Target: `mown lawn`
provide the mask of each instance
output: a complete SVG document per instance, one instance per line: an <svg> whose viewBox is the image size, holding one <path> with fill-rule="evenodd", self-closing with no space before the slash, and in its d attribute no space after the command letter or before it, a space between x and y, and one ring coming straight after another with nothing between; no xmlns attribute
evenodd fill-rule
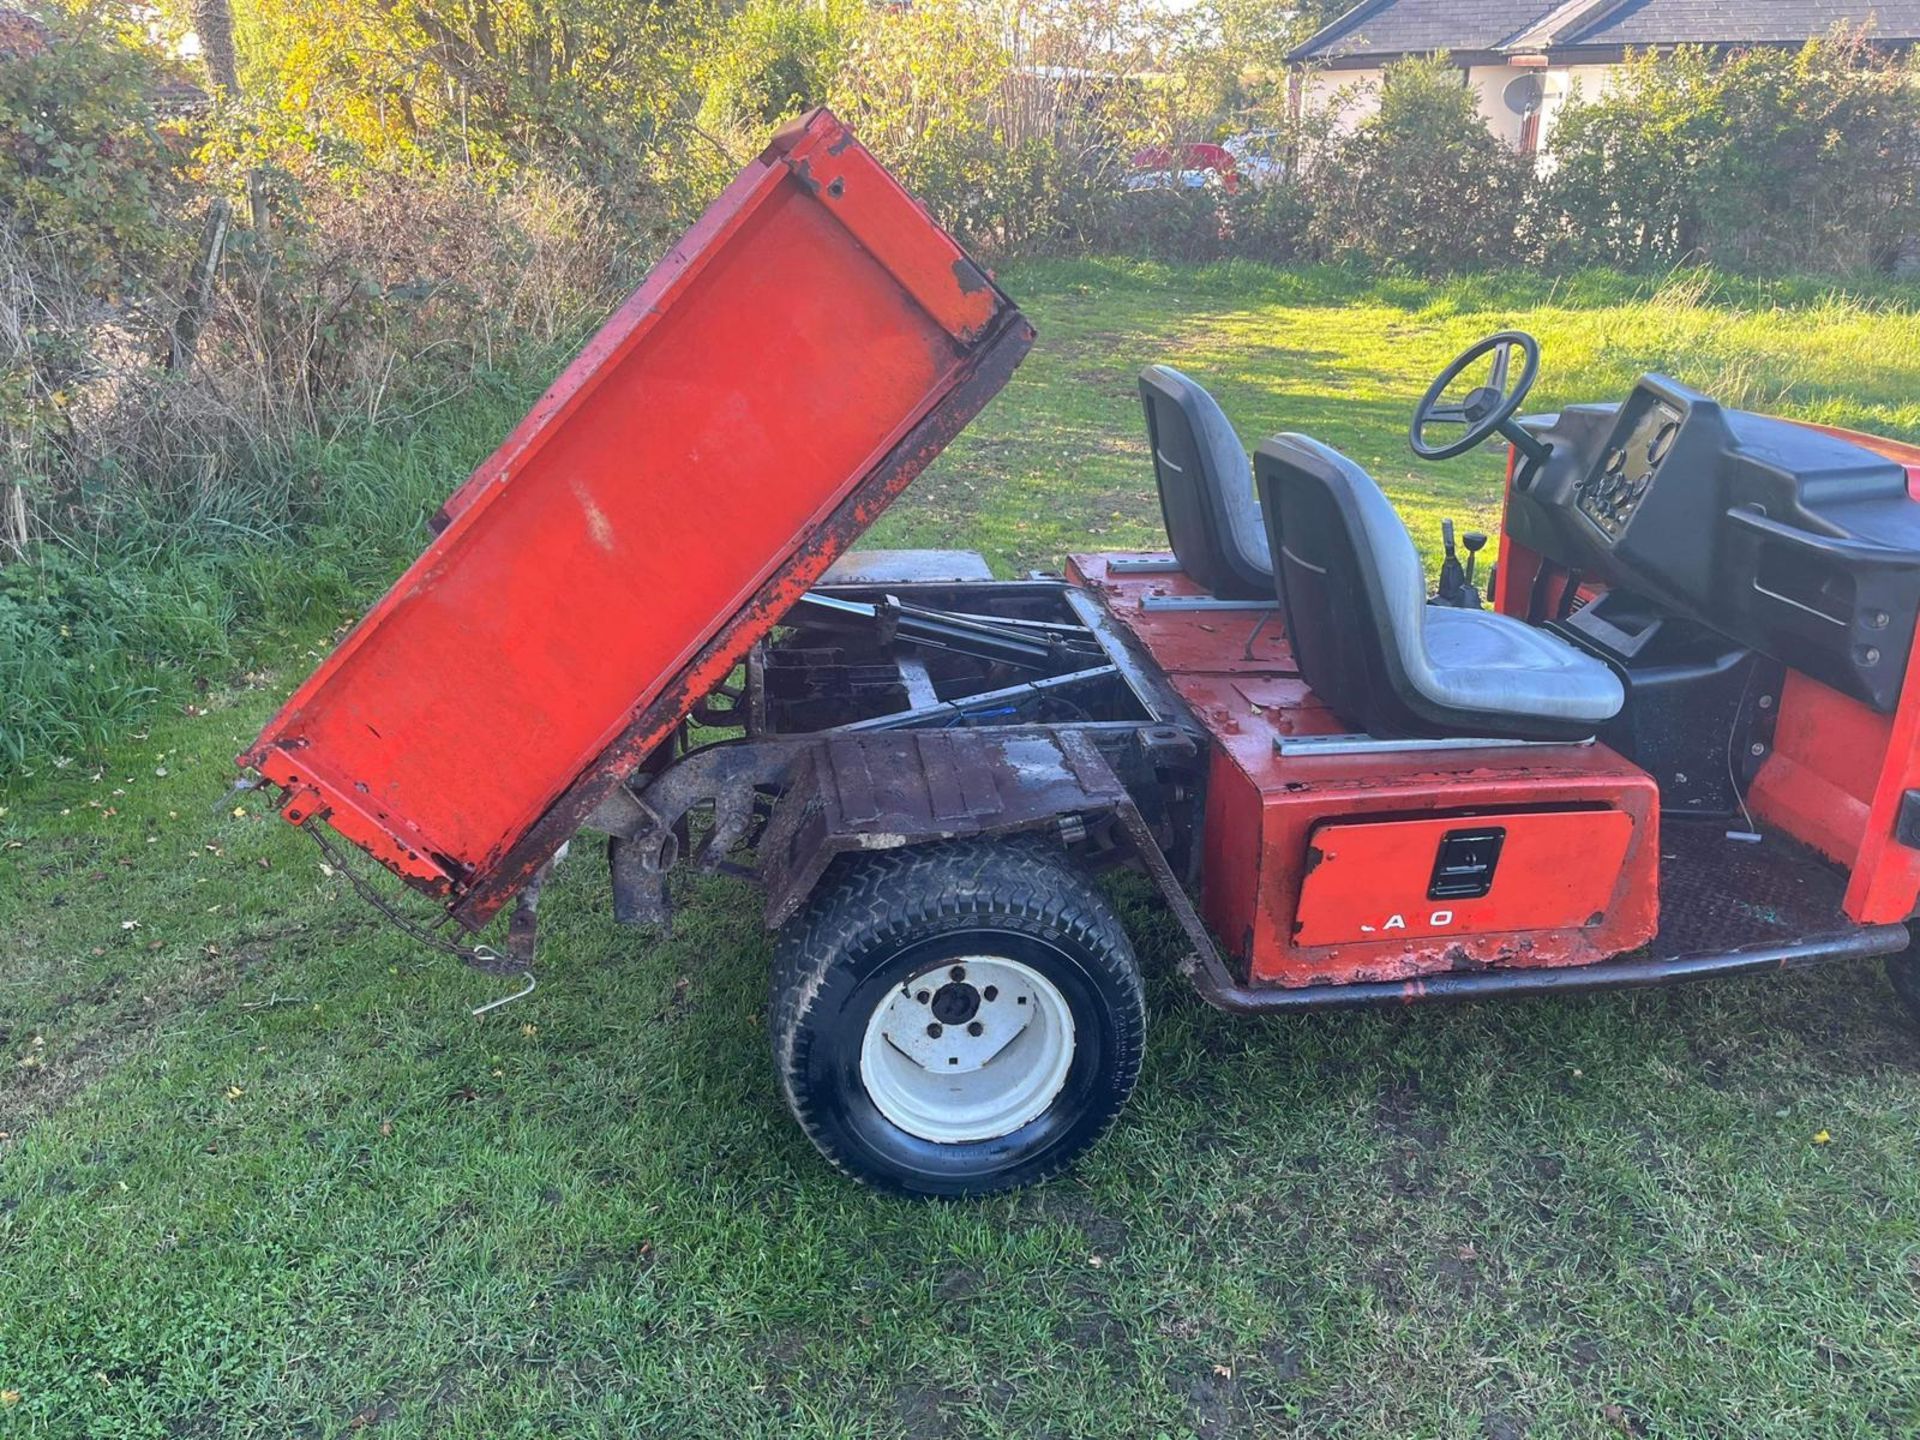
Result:
<svg viewBox="0 0 1920 1440"><path fill-rule="evenodd" d="M233 755L318 652L297 635L267 645L276 660L95 756L39 767L0 803L0 1435L1231 1436L1903 1437L1920 1431L1920 1045L1877 970L1857 968L1643 995L1249 1023L1206 1011L1170 972L1175 930L1138 887L1121 891L1151 977L1152 1047L1134 1106L1076 1175L1032 1193L964 1206L880 1200L830 1175L779 1106L761 1028L767 948L747 886L698 884L671 939L617 929L594 845L582 845L549 898L539 992L480 1024L465 1013L501 985L416 949L360 906L302 838L226 788ZM1803 289L1502 280L1429 288L1233 267L1205 271L1087 263L1020 266L1002 277L1040 325L1041 346L1001 399L880 528L881 543L978 545L1008 574L1077 547L1161 544L1132 374L1167 358L1211 384L1250 442L1272 429L1309 430L1373 466L1428 546L1442 512L1492 527L1497 458L1412 467L1401 438L1408 407L1434 369L1480 332L1519 322L1545 345L1539 406L1612 394L1650 367L1735 399L1920 439L1920 324L1910 295L1840 303Z"/></svg>

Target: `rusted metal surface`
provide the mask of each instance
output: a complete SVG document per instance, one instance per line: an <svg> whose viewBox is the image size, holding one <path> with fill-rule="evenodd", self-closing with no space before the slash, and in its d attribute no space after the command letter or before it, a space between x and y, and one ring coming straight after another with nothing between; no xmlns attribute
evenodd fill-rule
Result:
<svg viewBox="0 0 1920 1440"><path fill-rule="evenodd" d="M1277 608L1217 611L1153 609L1146 602L1174 598L1204 598L1208 593L1181 571L1160 571L1155 563L1165 558L1157 554L1125 555L1074 555L1069 561L1069 578L1097 597L1119 624L1132 634L1167 674L1192 673L1294 676L1299 673ZM1138 569L1140 562L1157 568ZM1117 560L1119 571L1109 569Z"/></svg>
<svg viewBox="0 0 1920 1440"><path fill-rule="evenodd" d="M1841 908L1846 876L1784 834L1770 830L1759 845L1729 840L1719 825L1679 821L1669 827L1662 841L1661 886L1665 898L1659 932L1644 949L1626 956L1570 967L1530 967L1451 972L1404 980L1285 987L1241 984L1224 966L1199 957L1187 971L1204 998L1221 1009L1251 1013L1388 1006L1419 1002L1553 994L1651 986L1733 975L1765 973L1897 953L1911 943L1907 927L1901 923L1855 926Z"/></svg>
<svg viewBox="0 0 1920 1440"><path fill-rule="evenodd" d="M630 925L668 924L672 915L666 877L683 858L712 871L726 868L732 850L755 835L764 796L789 786L793 772L805 766L814 743L804 739L770 738L714 745L676 760L648 783L619 791L619 800L603 802L587 821L610 834L609 857L617 920ZM681 849L697 811L705 824L696 851L689 857Z"/></svg>
<svg viewBox="0 0 1920 1440"><path fill-rule="evenodd" d="M1109 570L1110 556L1076 556L1070 569L1141 648L1209 738L1211 757L1200 851L1201 913L1248 983L1298 987L1388 981L1464 969L1583 965L1635 949L1654 933L1658 912L1659 809L1656 784L1642 769L1600 745L1290 757L1275 752L1278 737L1344 733L1349 727L1323 705L1298 676L1279 616L1158 611L1142 607L1144 597L1190 591L1185 576ZM1626 840L1618 850L1584 857L1593 874L1579 899L1601 897L1593 906L1540 910L1533 884L1557 864L1545 846L1534 864L1525 846L1485 904L1360 912L1389 894L1359 880L1326 911L1340 922L1302 932L1301 897L1315 863L1314 834L1326 824L1405 825L1398 838L1408 878L1434 863L1433 821L1444 816L1456 823L1556 808L1608 812ZM1395 853L1395 836L1374 831L1376 858Z"/></svg>
<svg viewBox="0 0 1920 1440"><path fill-rule="evenodd" d="M797 767L760 843L760 876L766 887L768 924L776 927L796 913L834 856L851 851L892 848L950 838L1013 833L1107 814L1130 802L1127 791L1091 740L1068 727L1008 730L952 730L839 735L810 747L803 765Z"/></svg>
<svg viewBox="0 0 1920 1440"><path fill-rule="evenodd" d="M1626 813L1612 809L1538 809L1499 815L1479 825L1458 818L1338 820L1320 822L1311 829L1291 941L1299 949L1314 949L1384 940L1433 941L1457 936L1522 932L1532 935L1581 928L1613 907L1624 860L1634 840L1634 824ZM1470 898L1430 896L1437 854L1447 835L1497 829L1501 840L1493 882L1487 894Z"/></svg>
<svg viewBox="0 0 1920 1440"><path fill-rule="evenodd" d="M240 757L284 790L282 814L295 824L321 819L419 888L446 898L456 919L473 928L487 920L622 782L1008 378L1033 336L1014 307L829 113L818 112L781 133L663 261L501 447L445 504L443 533Z"/></svg>

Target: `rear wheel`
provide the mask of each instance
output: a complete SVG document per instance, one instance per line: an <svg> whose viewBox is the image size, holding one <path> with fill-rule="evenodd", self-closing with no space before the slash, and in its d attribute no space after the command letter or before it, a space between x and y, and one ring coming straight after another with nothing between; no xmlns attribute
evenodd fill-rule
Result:
<svg viewBox="0 0 1920 1440"><path fill-rule="evenodd" d="M847 1173L879 1188L916 1195L967 1196L1023 1186L1060 1172L1102 1134L1125 1103L1138 1076L1144 1037L1144 995L1138 967L1125 933L1102 896L1060 850L1029 836L942 844L846 857L828 873L809 908L780 932L774 973L770 1030L779 1080L795 1118L827 1159Z"/></svg>

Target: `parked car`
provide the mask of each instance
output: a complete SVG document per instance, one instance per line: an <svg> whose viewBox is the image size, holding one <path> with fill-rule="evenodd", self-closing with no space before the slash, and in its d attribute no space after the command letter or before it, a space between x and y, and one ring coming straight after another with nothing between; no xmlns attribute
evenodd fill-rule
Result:
<svg viewBox="0 0 1920 1440"><path fill-rule="evenodd" d="M1280 132L1272 130L1250 130L1228 138L1221 147L1235 161L1235 172L1242 183L1253 188L1284 180L1288 173L1284 138Z"/></svg>
<svg viewBox="0 0 1920 1440"><path fill-rule="evenodd" d="M1130 159L1131 171L1124 184L1129 191L1197 189L1215 184L1229 195L1237 193L1239 186L1238 161L1225 146L1208 142L1195 142L1179 146L1150 146L1137 151Z"/></svg>

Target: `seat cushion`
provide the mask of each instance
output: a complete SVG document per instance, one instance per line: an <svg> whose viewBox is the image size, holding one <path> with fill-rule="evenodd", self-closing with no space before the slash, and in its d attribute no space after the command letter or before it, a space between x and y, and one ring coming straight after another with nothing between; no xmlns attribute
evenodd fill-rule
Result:
<svg viewBox="0 0 1920 1440"><path fill-rule="evenodd" d="M1254 458L1274 553L1281 561L1278 588L1295 654L1305 681L1345 722L1378 738L1444 737L1564 741L1590 738L1625 702L1622 685L1608 667L1554 634L1499 614L1428 605L1420 554L1388 498L1359 465L1310 437L1280 434L1262 445Z"/></svg>
<svg viewBox="0 0 1920 1440"><path fill-rule="evenodd" d="M1608 665L1554 635L1507 616L1488 611L1425 606L1422 654L1409 656L1408 677L1430 701L1451 709L1517 717L1542 717L1597 725L1617 714L1624 702L1624 687Z"/></svg>

